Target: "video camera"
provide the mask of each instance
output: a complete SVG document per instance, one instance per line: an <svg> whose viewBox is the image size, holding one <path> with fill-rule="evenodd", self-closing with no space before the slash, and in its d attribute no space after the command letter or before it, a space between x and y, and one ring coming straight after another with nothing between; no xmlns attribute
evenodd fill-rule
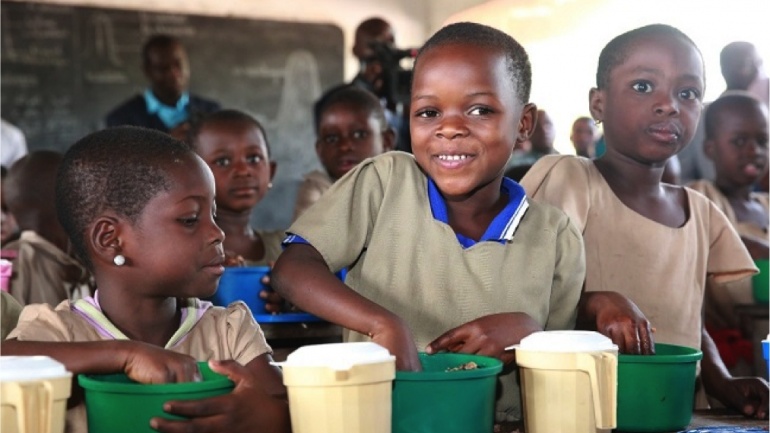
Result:
<svg viewBox="0 0 770 433"><path fill-rule="evenodd" d="M380 42L371 42L370 45L374 51L376 59L382 65L382 76L383 82L382 95L387 101L389 106L404 106L408 105L410 98L412 75L412 70L401 67L401 60L407 58L416 58L418 51L417 49L397 49L386 43Z"/></svg>

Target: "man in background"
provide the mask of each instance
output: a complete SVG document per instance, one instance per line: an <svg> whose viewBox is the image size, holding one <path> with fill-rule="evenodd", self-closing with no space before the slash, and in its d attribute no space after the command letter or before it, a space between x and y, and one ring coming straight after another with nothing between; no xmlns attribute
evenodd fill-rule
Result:
<svg viewBox="0 0 770 433"><path fill-rule="evenodd" d="M218 110L220 106L217 102L189 93L188 88L190 73L188 56L181 42L172 36L164 35L155 35L145 43L142 52L143 71L150 85L143 93L134 96L111 111L106 118L107 126L131 125L145 127L169 133L177 138L184 139L191 120L198 116Z"/></svg>

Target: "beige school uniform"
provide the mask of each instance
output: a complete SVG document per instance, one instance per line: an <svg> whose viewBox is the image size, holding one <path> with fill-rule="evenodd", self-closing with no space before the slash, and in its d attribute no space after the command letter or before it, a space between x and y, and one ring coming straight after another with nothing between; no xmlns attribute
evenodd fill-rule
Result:
<svg viewBox="0 0 770 433"><path fill-rule="evenodd" d="M418 350L423 350L428 343L450 329L486 315L507 312L525 312L546 329L572 329L574 325L584 272L583 248L580 235L563 212L553 207L531 202L512 238L504 242L482 241L464 250L450 226L434 218L429 204L427 178L410 154L394 151L364 161L333 185L321 199L287 230L305 239L321 253L333 272L349 266L346 284L364 296L400 316L412 331ZM501 375L503 393L497 404L498 420L520 418L519 391L514 372ZM359 342L367 337L352 333L345 338Z"/></svg>
<svg viewBox="0 0 770 433"><path fill-rule="evenodd" d="M737 304L753 303L752 284L751 278L733 282L721 285L715 284L707 284L706 290L707 294L704 307L705 322L716 328L735 328L739 326L734 309ZM750 222L741 222L737 221L734 211L727 198L712 182L705 180L691 182L688 186L706 196L723 212L740 236L768 240L767 227L760 227ZM756 202L766 210L770 209L770 205L767 193L755 192L751 194L752 201Z"/></svg>
<svg viewBox="0 0 770 433"><path fill-rule="evenodd" d="M624 205L615 195L591 160L569 156L546 156L533 166L521 182L532 199L554 205L564 210L583 234L586 253L586 291L615 291L623 294L636 303L656 329L654 341L700 348L701 340L701 314L707 276L718 282L739 280L757 272L754 264L735 230L721 211L700 193L685 188L691 216L681 228L671 228L645 218Z"/></svg>
<svg viewBox="0 0 770 433"><path fill-rule="evenodd" d="M326 171L314 170L306 175L300 185L297 195L293 218L295 220L308 208L312 205L331 187L334 182Z"/></svg>
<svg viewBox="0 0 770 433"><path fill-rule="evenodd" d="M165 347L169 350L189 355L200 361L232 359L244 365L258 356L271 351L259 326L254 320L248 308L240 301L225 308L213 306L197 299L188 299L180 328ZM127 338L101 314L97 304L91 298L78 301L74 304L64 300L54 309L46 304L31 305L24 308L17 326L7 338L26 341L75 342L101 341ZM67 422L66 433L87 433L86 405L82 403L67 411ZM89 318L95 318L103 326L95 326Z"/></svg>

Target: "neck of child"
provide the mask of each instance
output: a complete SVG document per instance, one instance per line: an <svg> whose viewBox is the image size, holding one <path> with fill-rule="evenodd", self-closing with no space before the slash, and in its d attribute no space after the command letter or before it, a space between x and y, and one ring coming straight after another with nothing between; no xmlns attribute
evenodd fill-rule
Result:
<svg viewBox="0 0 770 433"><path fill-rule="evenodd" d="M478 241L482 237L493 220L508 203L508 196L500 193L500 181L488 185L468 196L463 198L445 197L447 209L449 224L455 232Z"/></svg>
<svg viewBox="0 0 770 433"><path fill-rule="evenodd" d="M743 201L750 201L753 188L753 185L736 185L726 181L724 179L717 177L715 184L720 191L729 199Z"/></svg>
<svg viewBox="0 0 770 433"><path fill-rule="evenodd" d="M123 287L109 283L103 284L97 276L99 291L99 301L103 314L122 332L130 339L164 347L179 327L181 322L181 311L176 297L140 297L133 288Z"/></svg>
<svg viewBox="0 0 770 433"><path fill-rule="evenodd" d="M242 211L235 211L221 208L217 210L216 223L225 233L226 237L229 236L252 236L254 232L250 224L250 210Z"/></svg>
<svg viewBox="0 0 770 433"><path fill-rule="evenodd" d="M665 163L659 167L639 162L627 157L610 152L608 148L607 153L600 158L594 161L594 163L608 184L616 193L633 194L634 196L647 195L659 195L661 191L661 181Z"/></svg>

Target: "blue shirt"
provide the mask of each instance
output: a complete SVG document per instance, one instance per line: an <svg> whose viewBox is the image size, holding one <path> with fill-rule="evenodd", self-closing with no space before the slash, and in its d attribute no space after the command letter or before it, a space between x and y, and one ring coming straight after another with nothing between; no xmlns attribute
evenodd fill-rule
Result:
<svg viewBox="0 0 770 433"><path fill-rule="evenodd" d="M503 177L500 192L508 197L508 203L493 220L479 241L494 241L502 243L511 240L522 218L529 207L523 187L511 179ZM449 225L446 202L434 182L429 177L428 182L428 196L432 214L435 219ZM457 239L464 249L476 245L476 241L456 232ZM290 234L283 242L284 246L293 243L299 243L310 244L307 240L295 234Z"/></svg>
<svg viewBox="0 0 770 433"><path fill-rule="evenodd" d="M161 102L153 93L150 89L146 89L144 93L144 98L146 103L148 114L157 114L160 119L168 129L171 129L187 120L189 116L188 110L189 100L189 92L184 92L180 97L175 106L168 106Z"/></svg>

